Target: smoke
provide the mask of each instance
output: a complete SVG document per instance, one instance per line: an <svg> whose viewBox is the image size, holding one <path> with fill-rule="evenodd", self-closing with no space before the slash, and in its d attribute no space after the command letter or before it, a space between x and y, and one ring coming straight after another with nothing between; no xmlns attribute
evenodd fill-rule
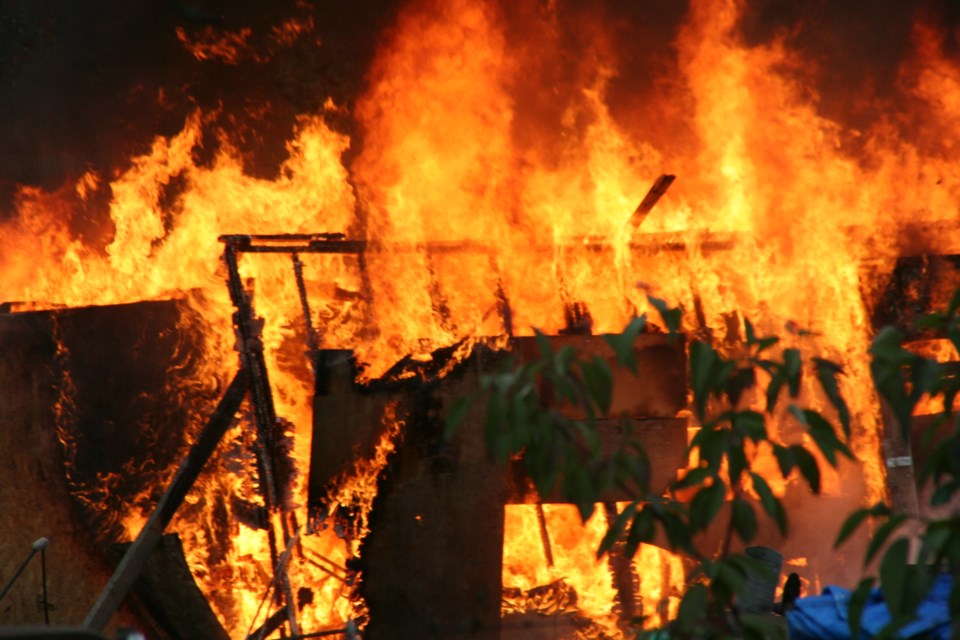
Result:
<svg viewBox="0 0 960 640"><path fill-rule="evenodd" d="M0 165L0 218L13 216L15 195L22 184L52 191L92 170L108 181L128 167L130 158L147 152L155 136L172 136L182 129L187 116L197 110L218 115L207 127L229 129L232 144L243 152L247 171L258 177L273 177L287 155L286 142L291 136L298 114L319 112L328 98L346 106L358 95L378 37L398 3L394 0L362 0L350 3L322 3L322 7L300 0L265 3L254 0L133 0L121 3L99 0L89 2L12 0L0 4ZM244 32L252 55L230 65L219 59L198 60L180 39L218 38ZM106 207L72 222L78 235L88 230L92 217L107 218ZM198 159L212 158L216 136L208 135ZM291 20L305 28L290 28Z"/></svg>

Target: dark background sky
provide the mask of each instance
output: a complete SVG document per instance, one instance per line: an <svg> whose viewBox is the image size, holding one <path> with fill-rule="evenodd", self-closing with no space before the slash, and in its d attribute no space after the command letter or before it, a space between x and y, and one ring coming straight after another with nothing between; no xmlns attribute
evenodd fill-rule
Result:
<svg viewBox="0 0 960 640"><path fill-rule="evenodd" d="M68 0L3 0L0 4L0 215L8 215L16 183L32 184L51 189L93 167L108 177L130 156L144 151L155 134L171 135L182 128L185 116L198 106L207 111L222 106L222 119L229 119L252 172L268 175L278 167L296 114L317 110L328 96L349 107L360 92L379 34L392 23L401 0L318 1L298 4L293 0ZM853 0L751 0L740 27L747 43L762 43L779 34L817 63L819 74L815 81L823 114L855 126L874 117L884 97L894 93L897 64L909 47L912 22L919 12L951 32L947 50L953 55L960 3L932 0L920 2ZM611 102L626 104L656 87L649 81L673 61L671 44L686 11L686 3L675 0L606 0L591 2L560 0L571 12L598 11L610 18L622 72L610 87ZM232 65L196 61L176 39L177 26L193 34L208 26L229 31L252 28L251 44L268 49L270 29L292 15L314 18L314 32L288 48L276 49L268 62ZM349 121L333 124L355 134ZM881 98L865 106L863 94Z"/></svg>

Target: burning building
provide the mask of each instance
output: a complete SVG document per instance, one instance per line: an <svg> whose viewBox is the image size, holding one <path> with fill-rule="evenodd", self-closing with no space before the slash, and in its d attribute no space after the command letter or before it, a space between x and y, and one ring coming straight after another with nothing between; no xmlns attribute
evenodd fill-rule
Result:
<svg viewBox="0 0 960 640"><path fill-rule="evenodd" d="M438 435L443 413L507 352L522 355L533 329L588 351L648 308L647 290L686 309L684 331L722 346L739 341L744 317L809 352L844 363L856 462L823 472L824 495L815 499L790 480L776 488L798 515L788 539L762 533L811 589L857 575L860 556L837 557L831 537L849 508L887 496L915 503L907 444L889 441L869 377L867 347L876 328L930 307L956 286L959 174L954 168L960 110L956 16L939 3L698 2L584 3L547 0L366 2L335 7L299 0L274 4L181 0L116 7L13 3L0 10L5 32L0 174L4 364L4 543L0 550L0 581L6 582L34 538L50 537L50 588L40 607L60 623L82 623L125 550L107 551L147 530L172 532L152 570L118 620L168 636L270 637L365 632L370 637L617 637L634 614L658 623L674 615L684 584L684 560L653 544L631 561L593 556L606 525L602 512L581 528L573 508L529 493L519 475L490 465L475 425L449 443ZM624 411L642 427L663 478L687 464L686 354L650 332L635 347L653 375L619 385ZM180 461L201 442L209 446L160 527L148 524ZM0 625L42 620L32 585L0 602ZM186 593L179 603L150 596L170 591Z"/></svg>

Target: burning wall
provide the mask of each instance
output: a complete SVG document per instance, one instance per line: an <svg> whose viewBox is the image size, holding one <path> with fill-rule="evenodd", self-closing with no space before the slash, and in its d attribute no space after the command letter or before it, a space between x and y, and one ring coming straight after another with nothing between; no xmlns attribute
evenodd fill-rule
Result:
<svg viewBox="0 0 960 640"><path fill-rule="evenodd" d="M187 405L178 403L170 388L198 398L204 396L191 378L197 350L188 331L179 329L190 315L187 307L168 301L126 305L0 315L0 337L4 352L0 372L4 392L0 398L4 426L0 440L0 502L4 511L0 524L0 572L5 586L38 537L50 539L42 572L38 557L6 595L0 609L0 625L43 622L42 596L46 596L49 621L61 625L80 621L111 574L105 553L123 531L131 504L154 505L156 490L189 437ZM143 606L123 609L115 622L121 626L137 624L157 637L165 637L162 626L143 616Z"/></svg>
<svg viewBox="0 0 960 640"><path fill-rule="evenodd" d="M763 2L655 2L623 8L613 3L419 1L401 4L371 2L345 10L292 1L264 11L257 3L175 2L167 10L136 3L117 13L59 5L50 13L22 2L2 10L20 37L4 41L4 55L14 60L0 102L14 112L0 132L9 152L1 173L6 185L0 299L38 304L101 304L184 295L210 324L203 380L226 379L235 364L217 237L221 233L343 231L370 244L363 258L322 258L305 265L322 347L354 350L373 379L404 357L427 359L436 348L506 331L497 309L508 300L514 329L561 330L565 305L584 304L597 331L617 330L631 314L646 311L645 289L685 306L688 332L733 342L746 315L764 332L789 333L787 342L846 363L845 391L855 416L856 473L827 483L831 495L860 494L842 483L862 475L868 499L884 494L878 417L865 363L872 306L899 256L956 252L958 173L954 169L960 76L955 60L954 17L934 1L915 6ZM268 318L266 341L280 414L291 421L294 455L305 470L310 450L310 382L295 324L301 312L287 262L260 256L243 264L244 275L255 279L258 309ZM210 539L196 523L180 522L195 573L210 593L227 582L239 585L235 599L213 603L233 631L248 623L263 587L263 531L241 526L216 563L209 563ZM325 594L303 613L318 627L334 626L353 614L341 580L302 562L291 573ZM648 186L661 173L678 173L677 184L634 233L628 221ZM305 543L340 568L354 552L329 533ZM97 28L104 34L78 72L63 72ZM291 506L306 504L304 478L295 481ZM83 95L83 100L56 98L55 89ZM146 50L169 52L156 67ZM78 140L78 129L105 133ZM855 26L866 15L875 29Z"/></svg>

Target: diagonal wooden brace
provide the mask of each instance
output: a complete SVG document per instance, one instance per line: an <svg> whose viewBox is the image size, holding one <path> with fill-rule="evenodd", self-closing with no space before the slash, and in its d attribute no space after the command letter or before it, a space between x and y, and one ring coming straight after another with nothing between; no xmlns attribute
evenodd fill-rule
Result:
<svg viewBox="0 0 960 640"><path fill-rule="evenodd" d="M249 375L242 368L235 376L194 445L180 466L169 486L134 542L130 545L106 586L85 619L83 626L97 632L102 631L123 601L159 542L166 528L231 424L249 388Z"/></svg>

